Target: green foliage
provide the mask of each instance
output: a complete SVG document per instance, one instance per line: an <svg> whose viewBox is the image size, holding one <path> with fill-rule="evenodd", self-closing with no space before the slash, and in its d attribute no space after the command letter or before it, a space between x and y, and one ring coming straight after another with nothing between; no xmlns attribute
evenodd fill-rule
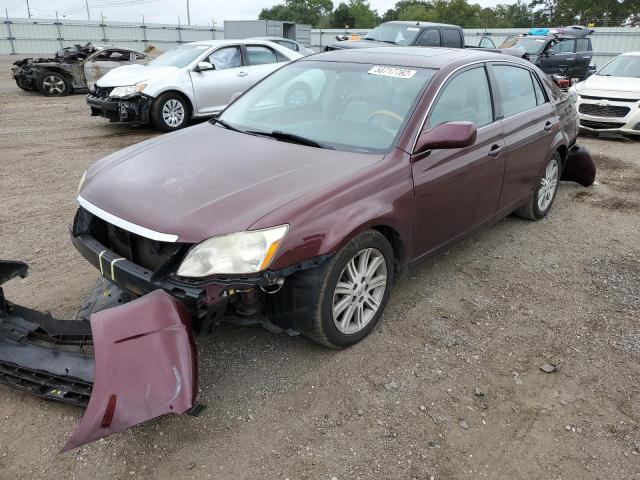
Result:
<svg viewBox="0 0 640 480"><path fill-rule="evenodd" d="M377 12L371 8L368 0L347 0L340 3L334 11L332 0L284 0L284 3L262 10L258 18L290 21L310 24L315 27L362 29L370 28L381 22L396 20L421 21L456 24L466 28L499 28L541 26L564 26L574 24L586 25L592 23L596 26L640 25L640 0L528 0L518 0L514 3L497 5L491 8L484 8L467 0L400 0L380 18Z"/></svg>
<svg viewBox="0 0 640 480"><path fill-rule="evenodd" d="M322 17L329 15L333 9L333 4L331 0L285 0L284 4L279 4L272 7L263 9L259 15L259 19L265 19L289 21L302 24L309 24L313 26L317 25L320 21Z"/></svg>

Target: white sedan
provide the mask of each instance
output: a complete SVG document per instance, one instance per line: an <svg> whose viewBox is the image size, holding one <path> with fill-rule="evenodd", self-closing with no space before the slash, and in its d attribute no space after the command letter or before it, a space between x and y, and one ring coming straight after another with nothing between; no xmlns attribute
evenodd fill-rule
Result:
<svg viewBox="0 0 640 480"><path fill-rule="evenodd" d="M148 123L163 131L172 131L186 126L191 118L212 116L223 110L231 101L267 75L289 62L303 56L298 53L272 42L256 40L212 40L184 44L169 51L145 65L133 65L121 67L110 71L91 86L87 99L92 115L105 117L114 122ZM300 92L287 92L295 98L300 97Z"/></svg>
<svg viewBox="0 0 640 480"><path fill-rule="evenodd" d="M613 132L628 135L640 135L640 52L630 52L618 56L604 66L586 80L576 84L569 89L569 94L575 99L581 129L594 132Z"/></svg>

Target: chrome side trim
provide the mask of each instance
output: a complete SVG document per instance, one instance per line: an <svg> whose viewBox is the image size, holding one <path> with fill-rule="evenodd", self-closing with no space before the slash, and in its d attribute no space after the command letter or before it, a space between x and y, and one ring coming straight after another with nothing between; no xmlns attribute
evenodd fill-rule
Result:
<svg viewBox="0 0 640 480"><path fill-rule="evenodd" d="M80 206L94 215L111 224L135 234L152 240L164 242L175 243L179 239L178 235L162 233L134 224L109 213L94 205L79 195L78 194L77 201Z"/></svg>

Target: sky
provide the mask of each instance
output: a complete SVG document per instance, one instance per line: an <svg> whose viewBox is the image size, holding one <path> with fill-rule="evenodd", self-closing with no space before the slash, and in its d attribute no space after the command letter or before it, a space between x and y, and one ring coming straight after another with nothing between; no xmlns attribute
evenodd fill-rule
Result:
<svg viewBox="0 0 640 480"><path fill-rule="evenodd" d="M106 20L140 22L143 14L147 23L177 23L179 16L182 23L187 24L187 0L87 0L92 21L99 18L102 13ZM223 20L257 19L260 9L272 6L282 0L190 0L191 24L211 25L212 19L222 27ZM6 8L10 17L27 17L27 1L30 7L33 18L53 18L57 10L60 17L70 19L88 19L84 0L4 0L0 0L0 10L3 16ZM371 6L381 14L394 5L397 0L370 0ZM493 6L498 3L512 3L516 0L470 0L470 3L478 3L484 6ZM335 7L341 0L333 0Z"/></svg>

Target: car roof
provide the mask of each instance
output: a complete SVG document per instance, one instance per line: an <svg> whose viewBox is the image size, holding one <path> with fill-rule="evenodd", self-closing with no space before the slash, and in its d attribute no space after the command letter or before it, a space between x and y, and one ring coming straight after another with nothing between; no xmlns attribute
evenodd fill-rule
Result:
<svg viewBox="0 0 640 480"><path fill-rule="evenodd" d="M486 52L481 49L459 49L435 47L378 47L362 49L354 49L334 50L313 55L298 61L323 61L353 63L362 63L437 69L455 61L463 63L466 59L469 63L479 61L515 61L531 67L531 63L513 56L508 56L498 53Z"/></svg>
<svg viewBox="0 0 640 480"><path fill-rule="evenodd" d="M621 54L620 56L640 56L640 51L635 51L631 52L626 52Z"/></svg>
<svg viewBox="0 0 640 480"><path fill-rule="evenodd" d="M182 45L195 45L218 46L227 45L231 44L235 44L258 43L270 43L265 39L227 39L223 40L205 40L193 42L189 42Z"/></svg>
<svg viewBox="0 0 640 480"><path fill-rule="evenodd" d="M251 37L246 40L262 40L266 41L279 40L283 40L295 43L298 43L294 40L282 37L274 36L269 36L265 37Z"/></svg>
<svg viewBox="0 0 640 480"><path fill-rule="evenodd" d="M390 21L388 22L384 22L384 24L393 24L411 26L421 27L432 26L442 26L460 28L458 25L439 23L432 22L414 21Z"/></svg>

